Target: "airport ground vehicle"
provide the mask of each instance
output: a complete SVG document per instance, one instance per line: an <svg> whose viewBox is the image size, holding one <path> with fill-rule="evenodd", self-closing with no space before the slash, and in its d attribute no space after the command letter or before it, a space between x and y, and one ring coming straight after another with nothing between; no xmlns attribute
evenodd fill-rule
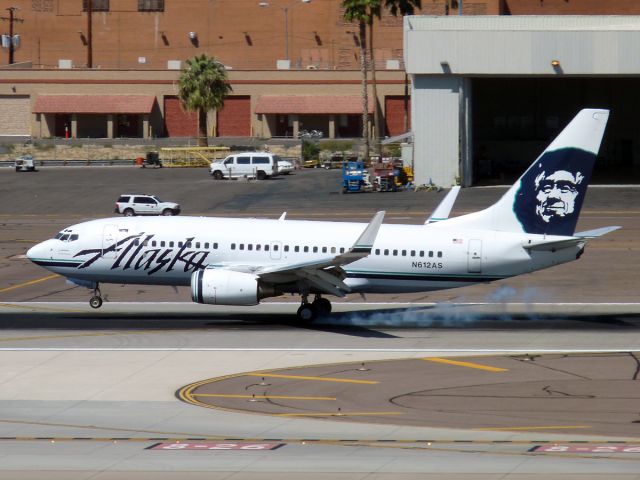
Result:
<svg viewBox="0 0 640 480"><path fill-rule="evenodd" d="M25 171L36 171L35 161L31 155L25 155L15 159L14 166L16 172Z"/></svg>
<svg viewBox="0 0 640 480"><path fill-rule="evenodd" d="M211 163L210 168L210 173L215 179L219 180L225 178L242 178L240 177L255 178L261 180L278 175L278 163L281 159L276 155L265 152L246 152L244 153L230 155L223 160L217 160Z"/></svg>
<svg viewBox="0 0 640 480"><path fill-rule="evenodd" d="M152 152L154 151L150 152L147 152L146 156L141 166L143 168L148 167L161 168L163 167L162 162L160 159L159 154L158 152Z"/></svg>
<svg viewBox="0 0 640 480"><path fill-rule="evenodd" d="M120 213L126 216L145 215L162 215L167 216L178 215L181 209L179 204L172 202L164 202L154 195L142 194L124 194L119 197L115 206L115 213Z"/></svg>
<svg viewBox="0 0 640 480"><path fill-rule="evenodd" d="M358 160L354 161L347 161L343 162L342 171L342 193L355 192L372 191L373 187L370 181L370 175L368 171L365 167L364 162Z"/></svg>
<svg viewBox="0 0 640 480"><path fill-rule="evenodd" d="M280 174L287 175L291 173L294 169L294 167L293 163L287 160L278 159L278 173Z"/></svg>

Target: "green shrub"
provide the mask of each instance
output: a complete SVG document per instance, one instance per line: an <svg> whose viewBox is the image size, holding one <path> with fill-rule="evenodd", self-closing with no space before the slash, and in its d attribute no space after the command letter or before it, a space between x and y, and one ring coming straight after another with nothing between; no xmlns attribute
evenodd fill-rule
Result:
<svg viewBox="0 0 640 480"><path fill-rule="evenodd" d="M318 158L319 152L320 152L320 148L318 144L314 142L306 141L302 141L302 159L305 160L314 159Z"/></svg>

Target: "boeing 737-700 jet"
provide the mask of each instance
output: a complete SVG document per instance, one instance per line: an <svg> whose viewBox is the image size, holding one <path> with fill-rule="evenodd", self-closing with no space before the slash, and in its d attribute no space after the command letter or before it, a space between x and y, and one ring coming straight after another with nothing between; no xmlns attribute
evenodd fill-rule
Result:
<svg viewBox="0 0 640 480"><path fill-rule="evenodd" d="M205 304L232 305L255 305L265 298L293 292L302 296L297 316L306 322L331 312L331 304L325 295L344 296L349 293L384 293L417 292L453 288L520 275L578 259L583 253L587 239L602 235L620 227L607 227L575 234L575 228L609 115L608 110L584 109L573 119L500 200L485 210L447 219L456 192L423 224L383 224L384 212L378 212L368 224L343 222L287 220L284 214L278 220L199 217L109 218L84 222L62 230L55 237L31 248L26 255L31 261L65 277L73 283L95 290L89 304L96 309L102 305L99 286L103 283L191 286L192 301Z"/></svg>

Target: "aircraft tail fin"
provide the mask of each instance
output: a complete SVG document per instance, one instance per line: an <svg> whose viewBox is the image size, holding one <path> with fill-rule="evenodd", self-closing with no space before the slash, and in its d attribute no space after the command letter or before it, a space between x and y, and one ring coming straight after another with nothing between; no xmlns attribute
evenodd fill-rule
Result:
<svg viewBox="0 0 640 480"><path fill-rule="evenodd" d="M534 234L569 236L573 235L603 136L610 111L602 109L583 109L574 118L505 194L500 200L486 210L460 218L458 223L481 228L489 228L500 231L524 232Z"/></svg>

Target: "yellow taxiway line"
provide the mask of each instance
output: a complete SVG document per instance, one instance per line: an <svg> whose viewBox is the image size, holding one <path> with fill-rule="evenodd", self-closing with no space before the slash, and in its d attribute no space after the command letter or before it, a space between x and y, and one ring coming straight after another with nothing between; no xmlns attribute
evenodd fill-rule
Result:
<svg viewBox="0 0 640 480"><path fill-rule="evenodd" d="M325 400L334 401L337 399L334 397L318 397L296 396L286 396L264 395L251 395L229 394L198 394L196 393L191 395L194 397L210 397L229 398L268 399L278 399L301 400Z"/></svg>
<svg viewBox="0 0 640 480"><path fill-rule="evenodd" d="M286 417L314 416L371 416L394 415L403 415L403 412L396 412L390 411L392 412L329 412L321 413L323 412L315 413L294 413L276 414L273 416Z"/></svg>
<svg viewBox="0 0 640 480"><path fill-rule="evenodd" d="M472 430L479 431L499 431L532 430L546 430L569 429L586 429L593 428L590 426L584 426L579 425L577 426L533 426L511 427L499 427L493 428L489 427L485 428L476 428Z"/></svg>
<svg viewBox="0 0 640 480"><path fill-rule="evenodd" d="M478 364L476 363L459 361L455 360L447 359L436 357L425 357L427 358L422 358L422 360L445 364L476 369L494 372L501 372L508 371L508 369Z"/></svg>
<svg viewBox="0 0 640 480"><path fill-rule="evenodd" d="M325 377L303 376L288 375L278 374L254 373L250 373L245 376L263 377L268 378L278 378L298 380L307 380L316 381L335 382L347 383L364 384L378 384L378 381L360 380Z"/></svg>
<svg viewBox="0 0 640 480"><path fill-rule="evenodd" d="M2 293L10 291L39 283L53 279L59 277L58 273L48 276L33 280L1 289L0 288L0 293Z"/></svg>

